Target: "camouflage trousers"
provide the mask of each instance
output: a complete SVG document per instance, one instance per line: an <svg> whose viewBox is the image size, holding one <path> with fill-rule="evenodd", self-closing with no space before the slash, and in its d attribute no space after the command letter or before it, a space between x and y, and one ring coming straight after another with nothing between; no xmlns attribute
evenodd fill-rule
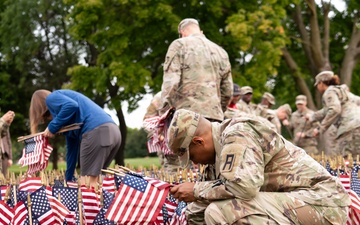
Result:
<svg viewBox="0 0 360 225"><path fill-rule="evenodd" d="M178 170L180 167L180 162L177 155L164 155L163 162L164 162L163 165L164 172L170 174L176 174Z"/></svg>
<svg viewBox="0 0 360 225"><path fill-rule="evenodd" d="M353 157L357 157L355 156L360 155L360 127L357 128L351 131L341 135L337 140L338 145L337 149L338 147L339 154L341 154L344 156L348 156L346 155L352 154Z"/></svg>
<svg viewBox="0 0 360 225"><path fill-rule="evenodd" d="M269 225L284 225L288 224L295 225L320 225L341 224L345 224L347 219L348 207L330 207L309 205L303 201L293 197L289 193L267 192L260 192L255 198L249 201L242 201L238 199L232 199L213 202L206 207L205 204L199 204L195 203L189 204L186 213L187 219L189 224L224 225L239 224L260 225L264 224Z"/></svg>

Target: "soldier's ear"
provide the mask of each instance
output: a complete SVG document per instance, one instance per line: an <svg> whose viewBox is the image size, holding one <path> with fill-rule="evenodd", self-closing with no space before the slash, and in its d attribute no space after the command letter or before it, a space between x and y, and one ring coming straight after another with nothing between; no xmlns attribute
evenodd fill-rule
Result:
<svg viewBox="0 0 360 225"><path fill-rule="evenodd" d="M204 139L202 137L198 136L194 136L192 139L192 143L195 145L204 145Z"/></svg>

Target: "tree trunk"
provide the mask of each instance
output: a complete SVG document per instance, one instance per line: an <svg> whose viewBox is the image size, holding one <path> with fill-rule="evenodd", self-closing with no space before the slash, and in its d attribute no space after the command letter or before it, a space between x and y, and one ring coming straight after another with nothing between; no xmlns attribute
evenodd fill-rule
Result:
<svg viewBox="0 0 360 225"><path fill-rule="evenodd" d="M124 166L125 165L124 158L124 151L126 140L127 132L127 128L125 120L124 115L121 108L118 110L117 111L117 115L119 120L120 126L119 124L121 135L121 144L119 149L115 157L115 162L116 164Z"/></svg>

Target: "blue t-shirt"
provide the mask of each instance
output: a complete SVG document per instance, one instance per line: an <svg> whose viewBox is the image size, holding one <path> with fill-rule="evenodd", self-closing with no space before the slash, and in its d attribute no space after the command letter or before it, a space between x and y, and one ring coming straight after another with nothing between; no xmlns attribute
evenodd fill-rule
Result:
<svg viewBox="0 0 360 225"><path fill-rule="evenodd" d="M83 134L105 123L115 123L111 117L100 107L90 99L84 95L78 92L70 90L57 90L48 95L46 99L46 104L53 118L48 127L49 131L54 134L63 127L75 123L82 123L81 129L67 132L65 132L67 148L66 159L67 165L66 180L72 180L75 169L79 151L81 139Z"/></svg>

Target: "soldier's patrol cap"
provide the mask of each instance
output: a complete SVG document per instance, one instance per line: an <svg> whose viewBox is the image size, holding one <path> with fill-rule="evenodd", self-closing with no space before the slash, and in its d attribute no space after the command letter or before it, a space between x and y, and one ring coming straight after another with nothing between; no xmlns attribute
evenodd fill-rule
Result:
<svg viewBox="0 0 360 225"><path fill-rule="evenodd" d="M282 105L278 108L281 108L286 113L288 117L290 117L292 113L292 110L289 104L286 104Z"/></svg>
<svg viewBox="0 0 360 225"><path fill-rule="evenodd" d="M273 105L275 105L275 98L271 93L267 92L265 92L262 97L263 98L267 100L267 101Z"/></svg>
<svg viewBox="0 0 360 225"><path fill-rule="evenodd" d="M240 89L241 95L244 95L250 93L252 94L253 93L253 89L249 86L245 86Z"/></svg>
<svg viewBox="0 0 360 225"><path fill-rule="evenodd" d="M322 81L326 81L331 79L334 75L335 74L331 71L324 71L320 72L320 73L316 75L315 79L315 83L314 86L317 86L318 83Z"/></svg>
<svg viewBox="0 0 360 225"><path fill-rule="evenodd" d="M180 31L184 29L187 25L191 24L195 24L199 26L199 22L195 19L191 18L187 18L185 19L184 19L179 23L178 28L178 33L180 33Z"/></svg>
<svg viewBox="0 0 360 225"><path fill-rule="evenodd" d="M176 110L171 121L167 131L167 143L169 148L173 153L179 157L181 167L187 167L189 163L189 146L191 142L199 123L200 118L200 114L188 110L182 109L178 109L180 110Z"/></svg>
<svg viewBox="0 0 360 225"><path fill-rule="evenodd" d="M304 95L298 95L296 98L296 102L294 103L299 104L305 104L307 101L307 97Z"/></svg>
<svg viewBox="0 0 360 225"><path fill-rule="evenodd" d="M240 87L239 85L234 83L233 86L233 96L237 96L241 94Z"/></svg>

